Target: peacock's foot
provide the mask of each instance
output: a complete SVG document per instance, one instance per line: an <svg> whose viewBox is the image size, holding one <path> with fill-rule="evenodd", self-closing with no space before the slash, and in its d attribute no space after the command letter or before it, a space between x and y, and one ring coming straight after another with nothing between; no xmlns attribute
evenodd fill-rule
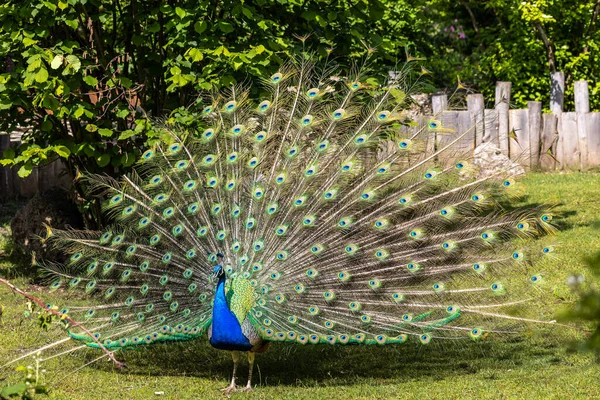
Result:
<svg viewBox="0 0 600 400"><path fill-rule="evenodd" d="M252 390L252 386L249 384L247 385L243 388L238 391L242 392L247 392Z"/></svg>
<svg viewBox="0 0 600 400"><path fill-rule="evenodd" d="M221 389L224 395L228 396L229 395L235 391L237 390L237 386L233 383L228 386L228 387Z"/></svg>

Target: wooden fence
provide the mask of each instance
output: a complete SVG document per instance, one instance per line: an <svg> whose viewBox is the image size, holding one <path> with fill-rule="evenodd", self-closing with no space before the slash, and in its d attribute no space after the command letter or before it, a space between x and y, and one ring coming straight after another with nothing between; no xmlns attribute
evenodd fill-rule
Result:
<svg viewBox="0 0 600 400"><path fill-rule="evenodd" d="M30 175L25 178L18 177L18 168L0 167L0 201L12 200L18 198L32 198L37 192L42 192L50 188L57 186L68 188L71 180L66 173L66 169L60 159L41 167L34 167ZM0 156L8 147L15 147L20 144L21 136L27 128L24 128L8 134L0 134Z"/></svg>
<svg viewBox="0 0 600 400"><path fill-rule="evenodd" d="M511 86L511 82L497 82L494 107L486 110L483 94L467 95L467 110L455 111L447 110L448 100L446 95L433 95L432 100L433 113L444 125L454 128L459 135L475 124L475 128L454 146L458 151L467 152L474 150L478 145L489 142L497 146L502 152L528 169L552 170L561 169L584 169L600 167L600 112L589 113L589 90L587 81L575 81L575 112L563 112L564 96L564 76L561 72L552 75L552 86L550 107L551 113L542 113L542 103L533 101L529 102L526 109L509 109ZM453 136L443 136L435 140L442 145L451 141Z"/></svg>
<svg viewBox="0 0 600 400"><path fill-rule="evenodd" d="M435 138L438 147L451 142L454 135L460 135L470 128L470 132L454 145L454 150L465 153L471 152L481 143L493 143L506 155L520 163L527 169L553 170L560 169L583 169L600 167L600 113L589 113L589 92L587 80L575 82L575 112L563 112L564 96L564 74L559 72L552 75L550 113L542 113L542 103L531 101L526 109L510 109L511 82L497 82L493 108L485 108L485 102L482 94L472 94L467 97L467 110L448 110L448 99L446 95L434 95L431 99L433 114L445 125L455 129L456 133L449 135L440 135ZM53 186L68 186L70 181L60 160L49 165L35 168L29 177L23 179L18 177L16 168L0 167L0 200L18 197L28 198ZM18 146L22 132L14 132L10 135L0 135L0 153L10 146Z"/></svg>

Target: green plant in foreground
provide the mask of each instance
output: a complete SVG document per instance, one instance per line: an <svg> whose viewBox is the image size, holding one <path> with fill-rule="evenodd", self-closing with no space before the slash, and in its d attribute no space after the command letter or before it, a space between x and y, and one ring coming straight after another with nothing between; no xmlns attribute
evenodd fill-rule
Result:
<svg viewBox="0 0 600 400"><path fill-rule="evenodd" d="M570 317L588 322L592 324L591 333L582 346L584 349L596 352L598 358L600 361L600 288L593 285L585 289L580 289L583 279L583 275L578 275L569 277L569 283L574 287L581 292L581 297L576 307ZM595 278L600 278L600 252L593 256L586 258L586 263L589 270Z"/></svg>
<svg viewBox="0 0 600 400"><path fill-rule="evenodd" d="M34 366L18 366L16 369L17 372L21 372L26 374L23 380L19 383L1 388L0 393L0 399L6 399L17 398L25 400L34 399L38 395L48 395L48 388L42 382L42 374L46 372L40 365L41 361L41 352L39 352L33 357L35 364Z"/></svg>

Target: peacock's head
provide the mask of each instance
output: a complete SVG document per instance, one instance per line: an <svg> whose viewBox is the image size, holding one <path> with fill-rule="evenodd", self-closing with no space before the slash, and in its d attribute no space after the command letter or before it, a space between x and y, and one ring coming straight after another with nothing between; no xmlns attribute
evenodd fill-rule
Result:
<svg viewBox="0 0 600 400"><path fill-rule="evenodd" d="M225 273L225 272L221 264L219 264L214 267L213 272L211 276L211 280L216 280L222 277ZM224 257L223 254L219 253L218 252L217 256L220 260L221 259Z"/></svg>
<svg viewBox="0 0 600 400"><path fill-rule="evenodd" d="M222 265L216 265L213 270L212 279L218 279L222 276L225 274L223 273L225 273L223 268Z"/></svg>

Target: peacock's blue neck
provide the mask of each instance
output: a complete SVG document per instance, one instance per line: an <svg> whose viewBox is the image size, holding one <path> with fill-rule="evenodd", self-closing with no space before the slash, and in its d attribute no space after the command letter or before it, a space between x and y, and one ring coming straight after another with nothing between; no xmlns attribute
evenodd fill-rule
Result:
<svg viewBox="0 0 600 400"><path fill-rule="evenodd" d="M225 283L226 279L225 274L222 274L219 279L214 300L212 316L212 335L210 339L211 345L216 348L226 350L235 350L246 351L250 350L252 346L249 341L243 333L240 324L234 314L229 308L225 291Z"/></svg>

